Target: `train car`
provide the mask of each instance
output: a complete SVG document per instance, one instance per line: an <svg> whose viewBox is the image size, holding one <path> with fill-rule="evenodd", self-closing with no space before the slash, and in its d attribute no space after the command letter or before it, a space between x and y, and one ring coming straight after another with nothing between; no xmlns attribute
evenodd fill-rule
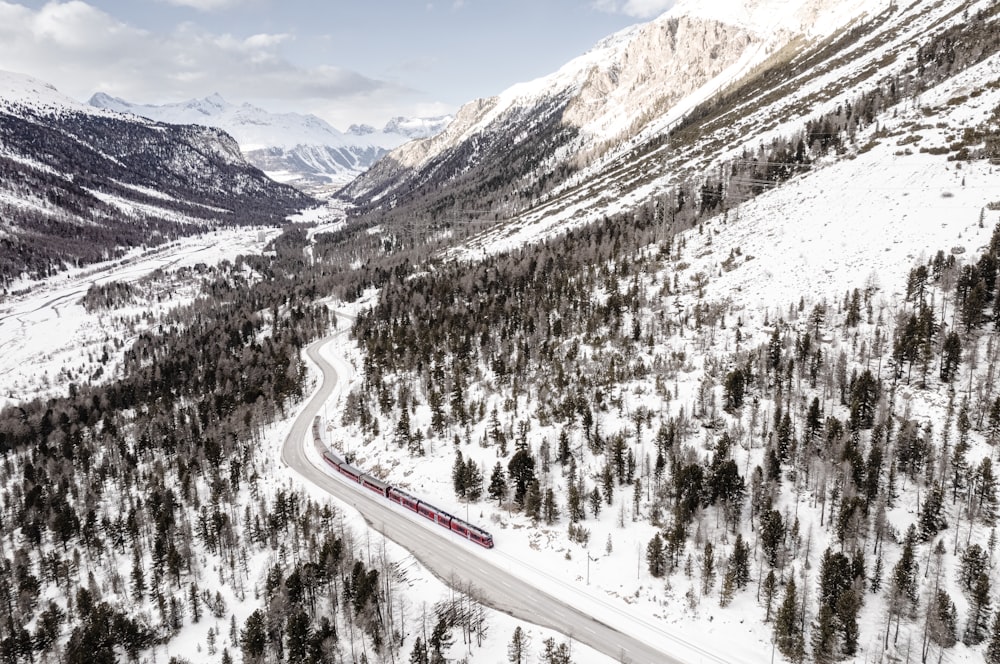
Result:
<svg viewBox="0 0 1000 664"><path fill-rule="evenodd" d="M334 469L339 470L339 465L344 463L344 460L339 457L335 454L329 451L323 451L323 457Z"/></svg>
<svg viewBox="0 0 1000 664"><path fill-rule="evenodd" d="M359 469L345 462L338 465L337 468L343 475L349 478L354 482L361 483L361 477L363 474Z"/></svg>
<svg viewBox="0 0 1000 664"><path fill-rule="evenodd" d="M468 538L478 544L487 548L494 548L494 543L492 535L488 532L470 524L467 524L469 532Z"/></svg>
<svg viewBox="0 0 1000 664"><path fill-rule="evenodd" d="M359 482L365 487L375 492L380 494L384 497L388 497L390 487L388 484L371 476L366 474L361 474Z"/></svg>
<svg viewBox="0 0 1000 664"><path fill-rule="evenodd" d="M436 517L436 522L446 528L451 529L452 520L456 518L444 511L438 510Z"/></svg>
<svg viewBox="0 0 1000 664"><path fill-rule="evenodd" d="M487 548L494 548L492 536L487 532L471 524L462 521L458 519L454 519L451 526L451 530L470 540Z"/></svg>
<svg viewBox="0 0 1000 664"><path fill-rule="evenodd" d="M389 491L387 496L390 500L417 513L420 500L410 494L395 487L390 486Z"/></svg>
<svg viewBox="0 0 1000 664"><path fill-rule="evenodd" d="M438 512L436 508L429 504L422 501L418 501L417 513L427 518L432 521L436 521L436 517Z"/></svg>

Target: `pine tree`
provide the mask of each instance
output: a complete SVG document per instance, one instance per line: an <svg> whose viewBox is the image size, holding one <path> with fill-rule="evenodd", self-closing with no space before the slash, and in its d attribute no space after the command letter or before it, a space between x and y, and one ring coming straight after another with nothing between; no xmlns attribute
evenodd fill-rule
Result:
<svg viewBox="0 0 1000 664"><path fill-rule="evenodd" d="M990 640L985 652L985 660L986 664L1000 664L1000 610L995 614L992 625Z"/></svg>
<svg viewBox="0 0 1000 664"><path fill-rule="evenodd" d="M770 622L774 597L776 591L777 579L772 568L768 573L763 582L762 587L766 612L765 613L765 623Z"/></svg>
<svg viewBox="0 0 1000 664"><path fill-rule="evenodd" d="M968 645L975 645L981 643L989 631L990 605L990 587L989 578L986 573L980 573L977 578L971 595L967 622L963 641Z"/></svg>
<svg viewBox="0 0 1000 664"><path fill-rule="evenodd" d="M837 633L834 612L826 603L820 605L819 611L811 632L811 645L813 657L817 664L828 664L837 660Z"/></svg>
<svg viewBox="0 0 1000 664"><path fill-rule="evenodd" d="M483 475L476 463L471 458L466 461L465 467L466 487L466 498L472 502L476 502L482 497L484 480Z"/></svg>
<svg viewBox="0 0 1000 664"><path fill-rule="evenodd" d="M872 575L870 579L870 588L873 594L877 594L881 588L883 572L883 559L881 549L876 559L876 560Z"/></svg>
<svg viewBox="0 0 1000 664"><path fill-rule="evenodd" d="M263 660L264 655L267 644L267 635L264 615L258 608L247 618L240 636L240 642L243 654L244 660L250 662L258 662Z"/></svg>
<svg viewBox="0 0 1000 664"><path fill-rule="evenodd" d="M419 635L415 641L410 657L410 664L429 664L428 652L426 646Z"/></svg>
<svg viewBox="0 0 1000 664"><path fill-rule="evenodd" d="M541 517L542 503L542 499L541 490L537 479L533 479L530 483L527 490L524 503L525 514L533 520L537 524Z"/></svg>
<svg viewBox="0 0 1000 664"><path fill-rule="evenodd" d="M729 560L729 568L732 574L734 583L737 589L745 589L750 580L749 555L749 548L742 537L742 533L738 533L735 542L733 552Z"/></svg>
<svg viewBox="0 0 1000 664"><path fill-rule="evenodd" d="M311 635L311 622L307 613L303 609L298 609L288 616L286 623L287 655L289 662L301 662L306 661L306 655Z"/></svg>
<svg viewBox="0 0 1000 664"><path fill-rule="evenodd" d="M492 472L491 479L488 491L490 497L498 502L499 506L508 493L508 487L505 478L505 474L501 464L498 460Z"/></svg>
<svg viewBox="0 0 1000 664"><path fill-rule="evenodd" d="M656 533L647 545L647 561L650 574L654 577L659 578L666 572L666 556L664 551L663 540L660 534Z"/></svg>
<svg viewBox="0 0 1000 664"><path fill-rule="evenodd" d="M787 583L784 599L776 614L775 623L775 642L780 652L793 662L801 662L804 655L804 638L798 618L796 586L793 577Z"/></svg>
<svg viewBox="0 0 1000 664"><path fill-rule="evenodd" d="M535 477L534 470L535 466L535 462L529 451L523 449L519 449L513 456L508 465L510 477L514 484L514 489L513 498L516 503L523 506L528 487Z"/></svg>
<svg viewBox="0 0 1000 664"><path fill-rule="evenodd" d="M589 500L592 513L595 519L600 515L601 505L602 498L600 490L597 485L595 485L589 496Z"/></svg>
<svg viewBox="0 0 1000 664"><path fill-rule="evenodd" d="M467 471L465 462L461 451L457 450L452 472L453 487L457 497L462 498L466 498L467 478Z"/></svg>
<svg viewBox="0 0 1000 664"><path fill-rule="evenodd" d="M527 660L528 653L527 652L530 645L530 641L520 626L517 626L513 633L511 641L508 645L507 652L507 659L512 664L524 664Z"/></svg>
<svg viewBox="0 0 1000 664"><path fill-rule="evenodd" d="M543 517L547 525L553 525L558 518L559 512L555 497L554 491L551 487L547 487L545 493L543 507Z"/></svg>
<svg viewBox="0 0 1000 664"><path fill-rule="evenodd" d="M928 637L936 644L943 648L951 648L957 641L957 610L954 603L946 591L939 588L935 596L929 600L927 623Z"/></svg>
<svg viewBox="0 0 1000 664"><path fill-rule="evenodd" d="M146 585L140 553L138 546L133 547L133 563L131 575L132 581L132 596L137 602L141 602L145 594Z"/></svg>
<svg viewBox="0 0 1000 664"><path fill-rule="evenodd" d="M715 583L715 567L714 548L711 542L706 542L703 550L701 576L702 586L702 595L708 595Z"/></svg>
<svg viewBox="0 0 1000 664"><path fill-rule="evenodd" d="M853 656L857 650L859 636L858 615L861 605L861 598L858 592L852 588L841 593L836 603L835 611L843 637L843 654L848 657Z"/></svg>
<svg viewBox="0 0 1000 664"><path fill-rule="evenodd" d="M452 640L452 636L450 630L444 617L440 616L432 633L429 643L433 652L440 655L451 646Z"/></svg>
<svg viewBox="0 0 1000 664"><path fill-rule="evenodd" d="M568 434L565 429L561 429L560 431L558 443L558 451L557 458L560 465L566 465L569 461L571 454Z"/></svg>

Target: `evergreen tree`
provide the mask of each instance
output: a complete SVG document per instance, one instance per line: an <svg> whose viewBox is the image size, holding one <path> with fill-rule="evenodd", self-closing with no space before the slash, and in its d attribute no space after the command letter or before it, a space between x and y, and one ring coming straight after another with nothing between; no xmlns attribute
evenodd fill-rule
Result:
<svg viewBox="0 0 1000 664"><path fill-rule="evenodd" d="M523 506L528 487L535 477L534 472L535 466L535 462L530 453L525 449L519 449L513 456L508 465L509 474L514 486L513 498L516 503Z"/></svg>
<svg viewBox="0 0 1000 664"><path fill-rule="evenodd" d="M836 661L838 657L836 621L833 610L826 604L821 604L816 620L812 627L811 640L811 645L814 661L818 664L828 664Z"/></svg>
<svg viewBox="0 0 1000 664"><path fill-rule="evenodd" d="M450 631L444 616L440 616L433 630L429 643L433 652L440 655L451 646L452 638Z"/></svg>
<svg viewBox="0 0 1000 664"><path fill-rule="evenodd" d="M536 524L541 519L542 501L542 496L540 487L537 479L533 479L528 486L525 498L524 505L525 514L533 520Z"/></svg>
<svg viewBox="0 0 1000 664"><path fill-rule="evenodd" d="M133 563L131 575L132 581L132 596L137 602L141 602L145 594L146 586L142 562L139 548L136 545L133 549Z"/></svg>
<svg viewBox="0 0 1000 664"><path fill-rule="evenodd" d="M738 533L735 542L733 551L728 564L735 585L737 589L745 589L750 580L749 553L749 548L743 539L741 533Z"/></svg>
<svg viewBox="0 0 1000 664"><path fill-rule="evenodd" d="M957 641L957 611L954 603L946 591L939 588L935 596L930 599L928 608L927 625L928 637L935 643L943 648L951 648Z"/></svg>
<svg viewBox="0 0 1000 664"><path fill-rule="evenodd" d="M429 658L427 649L425 644L419 636L418 636L415 641L410 657L410 664L429 664Z"/></svg>
<svg viewBox="0 0 1000 664"><path fill-rule="evenodd" d="M507 649L507 659L512 664L525 664L527 660L528 652L527 652L530 645L530 641L520 626L517 626L514 631L510 642Z"/></svg>
<svg viewBox="0 0 1000 664"><path fill-rule="evenodd" d="M565 429L561 429L559 434L557 459L561 466L565 466L569 461L571 454L568 434Z"/></svg>
<svg viewBox="0 0 1000 664"><path fill-rule="evenodd" d="M503 469L501 464L498 460L492 472L491 479L488 491L490 497L498 502L498 506L507 495L508 489Z"/></svg>
<svg viewBox="0 0 1000 664"><path fill-rule="evenodd" d="M311 622L307 613L303 609L298 609L289 615L286 622L286 651L289 662L306 662L306 656L311 637Z"/></svg>
<svg viewBox="0 0 1000 664"><path fill-rule="evenodd" d="M199 595L198 587L196 583L192 582L189 588L189 599L191 608L192 622L197 624L200 620L201 616L201 601Z"/></svg>
<svg viewBox="0 0 1000 664"><path fill-rule="evenodd" d="M951 382L957 372L961 362L962 345L960 337L956 331L951 331L945 338L942 349L942 355L940 373L941 382L947 383Z"/></svg>
<svg viewBox="0 0 1000 664"><path fill-rule="evenodd" d="M457 450L452 472L453 487L457 497L461 498L465 498L468 479L466 465L460 450Z"/></svg>
<svg viewBox="0 0 1000 664"><path fill-rule="evenodd" d="M554 490L550 487L548 487L545 492L542 511L544 520L547 525L553 525L558 518L559 512L556 502Z"/></svg>
<svg viewBox="0 0 1000 664"><path fill-rule="evenodd" d="M989 630L989 620L991 611L990 604L990 587L989 578L986 573L980 573L977 577L970 598L968 616L963 641L968 645L975 645L981 643L985 638Z"/></svg>
<svg viewBox="0 0 1000 664"><path fill-rule="evenodd" d="M663 539L659 533L656 533L647 545L647 561L650 574L654 577L659 578L666 572L666 557L664 549Z"/></svg>
<svg viewBox="0 0 1000 664"><path fill-rule="evenodd" d="M862 602L861 597L857 591L852 588L840 594L836 604L835 610L843 637L843 654L848 657L853 656L857 651L859 635L858 615Z"/></svg>
<svg viewBox="0 0 1000 664"><path fill-rule="evenodd" d="M777 581L773 569L770 569L762 584L762 591L764 596L765 610L765 623L770 622L774 598L777 588Z"/></svg>
<svg viewBox="0 0 1000 664"><path fill-rule="evenodd" d="M600 515L601 505L602 498L600 490L597 485L595 485L589 496L589 500L592 514L596 518Z"/></svg>
<svg viewBox="0 0 1000 664"><path fill-rule="evenodd" d="M702 586L702 595L708 595L715 583L715 565L714 548L711 542L706 542L703 550L701 576Z"/></svg>
<svg viewBox="0 0 1000 664"><path fill-rule="evenodd" d="M804 655L804 639L800 623L798 619L798 601L795 581L792 577L787 584L784 598L776 614L775 621L775 642L780 652L792 662L801 662Z"/></svg>
<svg viewBox="0 0 1000 664"><path fill-rule="evenodd" d="M248 662L259 662L263 660L267 644L267 634L264 614L258 609L249 615L240 636L240 643L243 654L244 660Z"/></svg>
<svg viewBox="0 0 1000 664"><path fill-rule="evenodd" d="M985 660L986 664L1000 664L1000 610L994 616L989 643L985 652Z"/></svg>

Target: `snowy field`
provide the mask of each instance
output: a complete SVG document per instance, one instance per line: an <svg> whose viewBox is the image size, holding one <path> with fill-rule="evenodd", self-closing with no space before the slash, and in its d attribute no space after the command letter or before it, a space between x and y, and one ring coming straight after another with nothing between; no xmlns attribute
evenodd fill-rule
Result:
<svg viewBox="0 0 1000 664"><path fill-rule="evenodd" d="M85 383L93 374L105 346L112 358L118 355L115 351L129 344L126 319L154 319L165 310L190 301L195 295L194 284L175 284L167 281L162 284L161 301L144 303L110 313L88 314L80 301L92 285L118 281L133 283L158 270L166 272L202 263L212 265L241 254L260 253L265 245L281 231L277 228L267 229L245 228L220 231L180 240L152 251L136 251L120 260L68 271L43 283L21 284L11 290L16 294L0 303L0 407L40 394L64 394L70 382ZM112 371L116 361L102 368L105 378Z"/></svg>

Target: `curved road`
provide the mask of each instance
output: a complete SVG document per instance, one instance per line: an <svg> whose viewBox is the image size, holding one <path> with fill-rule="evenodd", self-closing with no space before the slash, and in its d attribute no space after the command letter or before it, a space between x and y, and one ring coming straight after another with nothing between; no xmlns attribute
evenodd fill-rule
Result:
<svg viewBox="0 0 1000 664"><path fill-rule="evenodd" d="M305 478L359 510L372 527L410 551L421 563L451 586L456 579L464 589L470 584L477 590L482 603L522 620L555 630L589 646L615 660L632 664L680 664L684 661L717 662L725 661L689 642L678 643L679 647L697 658L692 660L682 660L662 650L678 640L662 632L655 637L658 647L623 633L575 607L566 600L559 599L506 570L492 564L473 548L478 546L438 528L431 529L413 518L408 512L398 511L388 502L317 467L307 458L305 446L312 443L311 422L332 392L337 378L336 370L318 353L321 347L333 339L334 335L311 344L306 350L309 357L322 371L322 385L312 396L294 422L282 448L282 460ZM567 595L573 595L573 589L567 586ZM633 617L637 625L643 620Z"/></svg>

